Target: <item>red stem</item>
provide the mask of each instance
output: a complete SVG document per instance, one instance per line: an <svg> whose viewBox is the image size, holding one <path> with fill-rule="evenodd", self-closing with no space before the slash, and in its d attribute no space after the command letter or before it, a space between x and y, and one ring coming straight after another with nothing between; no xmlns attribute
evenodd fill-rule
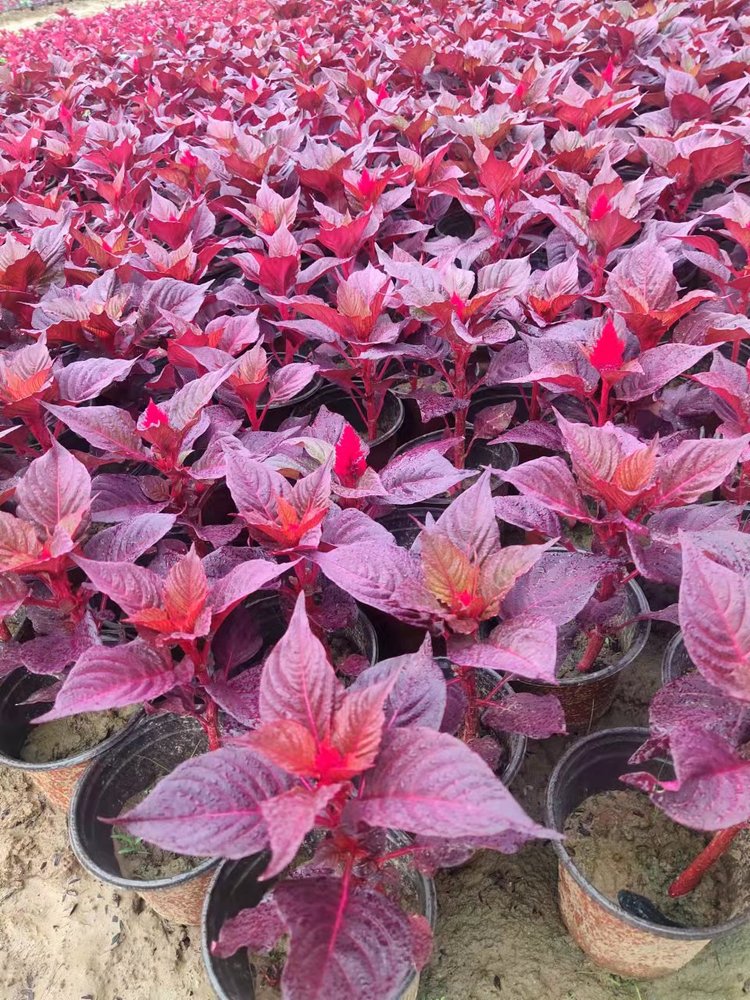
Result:
<svg viewBox="0 0 750 1000"><path fill-rule="evenodd" d="M582 673L589 671L593 666L604 644L605 636L598 628L594 628L589 635L586 647L580 661L577 666L577 670Z"/></svg>
<svg viewBox="0 0 750 1000"><path fill-rule="evenodd" d="M673 881L668 890L669 897L674 898L683 896L693 891L700 883L709 870L727 850L739 832L746 828L747 823L742 823L735 826L722 830L715 834L709 843L681 874Z"/></svg>

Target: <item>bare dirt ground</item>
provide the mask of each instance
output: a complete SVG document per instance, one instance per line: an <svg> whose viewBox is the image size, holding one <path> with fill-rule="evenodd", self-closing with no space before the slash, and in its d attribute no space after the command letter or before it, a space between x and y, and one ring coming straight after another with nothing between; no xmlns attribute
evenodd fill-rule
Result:
<svg viewBox="0 0 750 1000"><path fill-rule="evenodd" d="M129 3L140 2L140 0L71 0L71 2L60 4L53 4L33 10L24 9L11 11L0 15L0 31L4 30L17 32L40 25L45 21L58 16L62 11L66 11L77 17L88 17L102 12L109 8L116 8L124 6Z"/></svg>
<svg viewBox="0 0 750 1000"><path fill-rule="evenodd" d="M19 773L0 768L0 1000L209 1000L213 996L202 971L198 930L168 925L129 894L121 894L94 881L79 868L67 844L64 818L50 809ZM681 973L650 984L621 980L593 967L568 937L556 911L556 860L550 846L537 843L514 857L483 853L467 869L442 875L438 881L439 922L433 963L423 976L419 1000L745 1000L750 994L750 928L709 947ZM653 639L636 668L626 678L618 704L602 722L605 726L644 723L647 698L658 685L663 634ZM533 744L514 790L538 819L547 776L567 742L562 739Z"/></svg>

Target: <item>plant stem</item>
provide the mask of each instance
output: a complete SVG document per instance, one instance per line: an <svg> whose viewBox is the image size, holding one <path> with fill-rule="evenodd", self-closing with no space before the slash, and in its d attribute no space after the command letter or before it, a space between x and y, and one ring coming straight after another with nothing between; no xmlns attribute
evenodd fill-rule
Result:
<svg viewBox="0 0 750 1000"><path fill-rule="evenodd" d="M585 673L592 668L603 646L605 640L605 636L596 626L589 635L586 647L580 661L577 666L577 672Z"/></svg>
<svg viewBox="0 0 750 1000"><path fill-rule="evenodd" d="M735 826L722 830L715 834L709 843L681 874L673 881L668 890L670 898L677 898L692 892L700 883L709 870L727 850L739 832L746 828L747 823L742 823Z"/></svg>

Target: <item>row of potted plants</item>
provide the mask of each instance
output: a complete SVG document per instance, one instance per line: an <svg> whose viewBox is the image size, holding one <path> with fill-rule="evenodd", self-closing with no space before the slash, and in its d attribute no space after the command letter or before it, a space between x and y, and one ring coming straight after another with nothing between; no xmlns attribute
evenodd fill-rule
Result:
<svg viewBox="0 0 750 1000"><path fill-rule="evenodd" d="M747 662L744 511L750 419L747 367L748 229L746 28L738 2L704 2L691 11L582 4L353 3L344 14L325 5L218 3L210 22L187 0L157 0L146 24L138 8L46 26L3 48L0 142L0 468L0 760L25 770L55 804L70 809L71 843L92 874L142 893L165 918L197 923L212 879L204 921L206 964L219 997L251 997L264 983L287 997L415 997L435 921L434 871L469 862L476 849L517 850L531 837L551 838L561 858L561 913L591 958L623 975L654 976L678 967L711 937L742 922ZM550 788L546 827L533 822L508 792L528 740L588 731L614 702L621 673L642 654L654 617L680 626L651 715L652 732L596 734L562 757ZM632 865L598 886L594 853L625 827L631 842L658 856L690 895L685 913Z"/></svg>

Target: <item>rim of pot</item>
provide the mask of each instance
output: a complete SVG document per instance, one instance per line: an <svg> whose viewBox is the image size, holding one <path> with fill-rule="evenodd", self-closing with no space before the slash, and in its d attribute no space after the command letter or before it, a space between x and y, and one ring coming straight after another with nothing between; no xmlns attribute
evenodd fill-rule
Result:
<svg viewBox="0 0 750 1000"><path fill-rule="evenodd" d="M673 940L698 940L703 941L723 936L746 924L750 918L750 909L720 924L706 927L675 928L652 923L627 913L603 894L581 873L565 846L564 841L552 841L552 845L560 863L580 888L611 915L633 928ZM567 772L578 762L590 759L591 745L599 743L604 745L617 739L632 744L632 753L651 735L646 727L619 727L594 732L575 741L566 751L555 766L549 781L545 798L545 826L563 834L564 823L569 813L557 820L556 802L560 787L566 784L569 776ZM628 765L626 756L622 765L622 774L644 765ZM670 763L662 758L655 758L654 763ZM622 785L624 791L628 786Z"/></svg>
<svg viewBox="0 0 750 1000"><path fill-rule="evenodd" d="M251 870L246 874L251 875L256 867L260 872L268 861L268 851L240 859L225 859L221 861L209 884L203 904L201 924L201 951L204 967L212 989L221 1000L235 1000L232 996L225 991L216 974L215 965L216 961L226 961L211 954L208 931L210 915L218 895L217 888L228 871L233 875L232 869L247 865ZM434 879L423 875L414 869L414 873L421 883L424 893L424 914L434 932L437 920L437 896ZM389 839L393 839L397 845L406 846L411 838L400 831L389 831ZM420 971L415 970L401 988L401 994L412 986ZM269 890L282 876L268 882ZM226 914L224 920L229 919L231 914ZM248 969L252 965L248 959Z"/></svg>
<svg viewBox="0 0 750 1000"><path fill-rule="evenodd" d="M113 747L131 731L145 715L141 709L130 718L122 728L114 732L97 744L67 757L45 762L26 762L19 757L15 757L0 749L0 763L14 769L30 772L40 772L64 769L87 763ZM3 686L11 682L15 674L19 674L17 681L22 681L26 676L46 679L48 675L37 675L23 667L19 667L5 679ZM46 711L50 703L39 703L38 706L19 706L40 709L40 715ZM35 727L30 719L28 723L29 733Z"/></svg>
<svg viewBox="0 0 750 1000"><path fill-rule="evenodd" d="M614 676L632 664L635 659L641 654L649 638L651 629L651 622L648 618L634 623L635 632L634 639L630 647L618 660L602 670L570 677L559 678L554 682L542 682L518 678L525 687L542 687L547 688L585 685L592 684ZM647 599L642 589L634 579L627 582L627 588L634 597L638 607L637 613L648 613L650 609Z"/></svg>
<svg viewBox="0 0 750 1000"><path fill-rule="evenodd" d="M685 675L690 671L692 663L686 649L682 631L678 630L669 641L665 647L661 663L661 674L662 684L665 685ZM684 670L679 660L684 657Z"/></svg>
<svg viewBox="0 0 750 1000"><path fill-rule="evenodd" d="M76 857L84 869L105 883L129 890L146 891L163 888L170 888L192 880L208 872L219 864L220 858L207 858L190 870L173 875L150 880L128 878L113 870L101 867L89 854L85 846L79 829L78 814L83 799L92 783L97 782L109 754L104 754L93 762L77 782L70 804L68 814L68 827L70 843ZM131 739L157 721L180 719L179 716L163 715L146 717L145 714L127 735ZM109 824L102 824L109 832L114 827ZM115 747L114 751L121 751L124 747ZM102 822L96 817L97 824Z"/></svg>

